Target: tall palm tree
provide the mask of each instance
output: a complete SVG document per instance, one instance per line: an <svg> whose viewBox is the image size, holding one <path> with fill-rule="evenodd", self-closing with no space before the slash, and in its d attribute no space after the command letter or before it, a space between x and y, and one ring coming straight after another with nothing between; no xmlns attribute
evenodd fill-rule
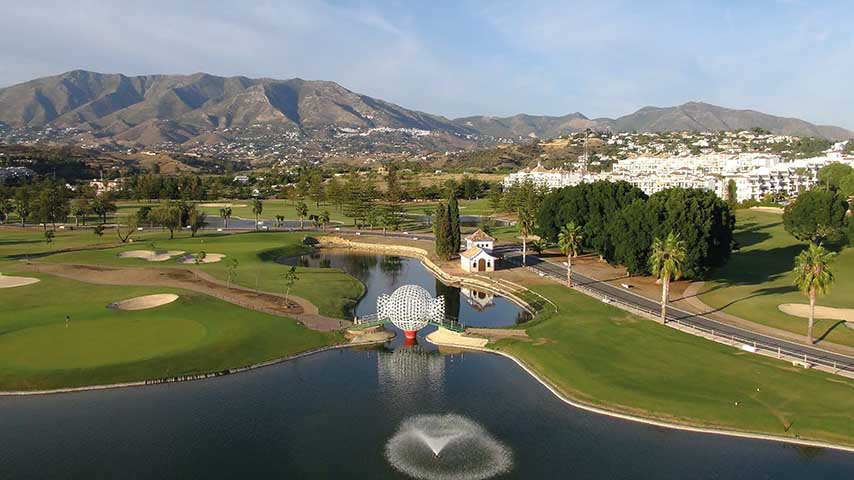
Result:
<svg viewBox="0 0 854 480"><path fill-rule="evenodd" d="M534 226L534 217L532 212L529 209L523 208L518 211L518 222L521 238L522 236L523 247L522 260L523 266L526 266L527 246L527 238L532 233Z"/></svg>
<svg viewBox="0 0 854 480"><path fill-rule="evenodd" d="M219 213L224 222L224 228L228 229L228 219L229 221L231 214L232 216L232 209L229 207L224 207L226 208L221 208Z"/></svg>
<svg viewBox="0 0 854 480"><path fill-rule="evenodd" d="M560 249L567 257L567 285L572 288L572 257L577 256L581 251L581 246L583 238L581 228L573 221L571 221L562 227L558 235L558 245Z"/></svg>
<svg viewBox="0 0 854 480"><path fill-rule="evenodd" d="M827 292L834 280L833 274L830 267L835 253L829 251L819 244L810 243L809 247L796 257L793 271L794 275L794 284L809 297L809 314L807 340L810 344L814 343L813 335L815 303L818 296Z"/></svg>
<svg viewBox="0 0 854 480"><path fill-rule="evenodd" d="M263 202L259 199L252 199L252 211L255 216L255 229L258 230L259 217L263 210Z"/></svg>
<svg viewBox="0 0 854 480"><path fill-rule="evenodd" d="M298 201L295 206L296 212L300 221L300 229L303 229L304 221L305 218L308 214L308 208L307 204L303 201Z"/></svg>
<svg viewBox="0 0 854 480"><path fill-rule="evenodd" d="M682 267L685 261L687 253L684 241L680 239L679 235L671 231L663 241L661 238L655 238L653 242L649 261L653 275L661 281L662 285L661 316L662 323L666 323L666 309L669 296L669 288L671 279L678 280L682 275Z"/></svg>

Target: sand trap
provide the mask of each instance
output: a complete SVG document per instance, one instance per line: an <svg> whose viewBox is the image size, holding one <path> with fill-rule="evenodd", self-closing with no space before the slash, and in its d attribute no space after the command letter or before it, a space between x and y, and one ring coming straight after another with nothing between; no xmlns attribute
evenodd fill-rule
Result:
<svg viewBox="0 0 854 480"><path fill-rule="evenodd" d="M425 337L429 341L437 345L444 346L484 348L488 342L489 339L472 336L466 336L460 333L451 331L444 328L439 328Z"/></svg>
<svg viewBox="0 0 854 480"><path fill-rule="evenodd" d="M242 204L222 203L202 203L197 205L200 207L215 208L222 208L226 207L237 208L246 207L248 204Z"/></svg>
<svg viewBox="0 0 854 480"><path fill-rule="evenodd" d="M121 258L137 258L152 262L160 262L168 260L172 257L183 254L185 251L172 251L174 250L164 251L138 250L132 250L130 251L122 252L117 255Z"/></svg>
<svg viewBox="0 0 854 480"><path fill-rule="evenodd" d="M844 320L848 322L854 322L854 309L836 308L820 306L815 306L815 317L819 319L823 319ZM809 304L782 304L778 306L779 310L789 315L805 318L809 317Z"/></svg>
<svg viewBox="0 0 854 480"><path fill-rule="evenodd" d="M227 256L223 254L213 253L206 253L205 258L200 262L205 264L210 263L215 263L220 261ZM196 254L189 254L181 257L177 259L179 263L188 264L196 264Z"/></svg>
<svg viewBox="0 0 854 480"><path fill-rule="evenodd" d="M112 303L107 308L130 311L148 309L153 308L173 302L179 298L178 295L172 294L154 294L129 299Z"/></svg>
<svg viewBox="0 0 854 480"><path fill-rule="evenodd" d="M28 285L36 283L40 281L38 278L27 277L7 276L0 274L0 289L5 288L10 288Z"/></svg>

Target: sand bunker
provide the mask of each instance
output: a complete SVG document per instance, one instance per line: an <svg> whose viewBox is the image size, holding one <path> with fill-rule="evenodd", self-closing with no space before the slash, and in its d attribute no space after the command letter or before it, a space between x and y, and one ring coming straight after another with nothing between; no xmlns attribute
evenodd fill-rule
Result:
<svg viewBox="0 0 854 480"><path fill-rule="evenodd" d="M227 207L236 208L245 207L248 205L244 204L221 203L202 203L197 205L200 207L215 208L222 208Z"/></svg>
<svg viewBox="0 0 854 480"><path fill-rule="evenodd" d="M836 308L820 306L815 306L815 317L821 319L844 320L848 322L846 326L854 328L854 313L854 309ZM809 317L809 304L790 304L782 304L778 306L779 310L789 315L805 318Z"/></svg>
<svg viewBox="0 0 854 480"><path fill-rule="evenodd" d="M220 261L227 256L223 254L213 253L206 253L204 259L202 259L201 263L215 263ZM179 263L188 264L196 264L196 254L189 254L181 257L177 259Z"/></svg>
<svg viewBox="0 0 854 480"><path fill-rule="evenodd" d="M148 309L153 308L173 302L179 298L178 295L172 294L154 294L129 299L112 303L107 308L130 311Z"/></svg>
<svg viewBox="0 0 854 480"><path fill-rule="evenodd" d="M166 251L136 250L132 250L130 251L122 252L117 255L121 258L137 258L152 262L160 262L168 260L173 257L184 253L184 251L176 251L172 250Z"/></svg>
<svg viewBox="0 0 854 480"><path fill-rule="evenodd" d="M10 288L28 285L41 281L37 278L27 277L7 276L0 274L0 289L5 288Z"/></svg>

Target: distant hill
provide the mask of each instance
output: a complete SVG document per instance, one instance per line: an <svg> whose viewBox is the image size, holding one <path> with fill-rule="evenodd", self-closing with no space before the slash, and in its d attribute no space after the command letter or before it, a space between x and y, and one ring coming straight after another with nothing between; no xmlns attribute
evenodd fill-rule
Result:
<svg viewBox="0 0 854 480"><path fill-rule="evenodd" d="M154 141L162 139L181 141L205 131L235 127L246 127L257 124L271 124L298 129L329 126L359 128L387 127L438 130L464 134L473 132L458 126L443 117L406 109L390 103L352 92L333 82L322 81L257 79L242 77L220 77L206 74L129 76L76 70L59 75L42 78L0 89L0 121L12 127L79 127L112 136Z"/></svg>
<svg viewBox="0 0 854 480"><path fill-rule="evenodd" d="M679 106L665 108L645 107L631 114L617 118L616 120L602 119L596 120L616 131L645 131L658 132L687 130L692 131L723 131L748 130L757 127L782 135L823 137L833 140L846 140L854 136L851 131L838 127L815 125L799 119L774 116L751 110L738 110L725 108L700 102L689 102Z"/></svg>
<svg viewBox="0 0 854 480"><path fill-rule="evenodd" d="M751 110L735 110L699 102L689 102L679 106L662 108L656 107L645 107L631 114L614 119L606 118L589 119L578 112L562 117L518 115L502 118L481 116L460 118L453 120L459 125L473 128L490 135L508 138L533 135L542 138L554 137L564 133L587 129L620 132L720 131L750 130L757 127L765 129L773 133L785 135L821 137L838 141L854 138L854 132L840 127L817 125L798 119L774 116Z"/></svg>
<svg viewBox="0 0 854 480"><path fill-rule="evenodd" d="M71 127L88 131L92 138L142 145L162 143L213 142L227 129L270 125L296 131L309 138L328 138L328 129L368 129L381 127L425 130L437 133L429 138L417 135L406 137L405 142L416 143L425 149L472 148L477 145L468 137L475 136L511 138L528 137L548 138L586 129L620 131L736 130L760 127L776 133L844 140L853 137L854 133L839 127L815 125L799 119L778 117L749 110L734 110L698 102L668 108L646 107L624 117L591 119L578 112L558 117L521 114L505 118L474 116L450 120L444 117L407 109L389 102L353 92L333 82L296 79L283 80L216 76L207 74L130 76L75 70L59 75L41 78L0 89L0 126L15 128Z"/></svg>

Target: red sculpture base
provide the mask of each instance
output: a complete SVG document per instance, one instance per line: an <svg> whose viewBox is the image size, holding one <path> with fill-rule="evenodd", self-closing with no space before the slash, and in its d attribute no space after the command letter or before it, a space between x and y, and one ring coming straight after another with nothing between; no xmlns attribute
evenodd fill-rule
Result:
<svg viewBox="0 0 854 480"><path fill-rule="evenodd" d="M408 339L415 339L416 337L417 332L415 331L404 331L405 338Z"/></svg>

